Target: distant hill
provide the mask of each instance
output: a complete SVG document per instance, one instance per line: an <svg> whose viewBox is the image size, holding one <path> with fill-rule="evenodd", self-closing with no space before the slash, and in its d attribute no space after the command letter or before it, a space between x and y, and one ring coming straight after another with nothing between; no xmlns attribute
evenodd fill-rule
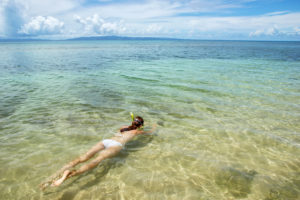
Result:
<svg viewBox="0 0 300 200"><path fill-rule="evenodd" d="M132 37L116 36L95 36L91 37L81 37L69 39L66 40L179 40L181 39L171 38L164 38L148 37Z"/></svg>
<svg viewBox="0 0 300 200"><path fill-rule="evenodd" d="M99 40L182 40L184 39L170 38L166 38L148 37L134 37L116 36L93 36L91 37L82 37L66 39L59 39L55 40L51 39L39 39L21 38L0 38L0 42L14 42L39 41L80 41Z"/></svg>

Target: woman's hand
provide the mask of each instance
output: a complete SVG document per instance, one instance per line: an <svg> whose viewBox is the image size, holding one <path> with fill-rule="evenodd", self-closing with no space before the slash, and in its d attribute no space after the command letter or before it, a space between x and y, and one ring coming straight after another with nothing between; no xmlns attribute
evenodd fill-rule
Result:
<svg viewBox="0 0 300 200"><path fill-rule="evenodd" d="M149 134L155 131L157 127L157 124L153 124L152 128L150 129L152 130L146 131L141 131L141 134Z"/></svg>

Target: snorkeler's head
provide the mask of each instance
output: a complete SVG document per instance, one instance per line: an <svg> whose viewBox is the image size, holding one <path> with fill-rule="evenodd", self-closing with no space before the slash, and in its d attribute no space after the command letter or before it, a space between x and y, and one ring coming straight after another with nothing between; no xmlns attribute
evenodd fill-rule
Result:
<svg viewBox="0 0 300 200"><path fill-rule="evenodd" d="M135 118L132 123L132 125L136 126L137 127L143 126L144 125L144 121L142 117L139 116L135 117Z"/></svg>
<svg viewBox="0 0 300 200"><path fill-rule="evenodd" d="M140 128L144 125L144 121L142 117L138 116L134 118L133 117L132 125L124 128L119 131L122 132L138 129L136 128Z"/></svg>

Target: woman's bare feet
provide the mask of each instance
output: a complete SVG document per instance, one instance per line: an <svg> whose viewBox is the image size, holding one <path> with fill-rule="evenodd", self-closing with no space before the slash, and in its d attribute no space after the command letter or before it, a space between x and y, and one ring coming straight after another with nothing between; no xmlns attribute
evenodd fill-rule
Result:
<svg viewBox="0 0 300 200"><path fill-rule="evenodd" d="M66 172L65 170L61 178L53 182L51 186L58 186L62 184L66 179L71 172L70 170L66 170Z"/></svg>

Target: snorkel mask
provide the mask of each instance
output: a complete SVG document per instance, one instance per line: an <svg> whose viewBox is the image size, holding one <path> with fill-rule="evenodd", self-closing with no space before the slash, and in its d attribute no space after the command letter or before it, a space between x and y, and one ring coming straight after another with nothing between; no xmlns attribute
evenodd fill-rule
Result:
<svg viewBox="0 0 300 200"><path fill-rule="evenodd" d="M139 125L139 129L143 129L143 124L139 119L135 119L134 115L131 111L130 113L132 120L132 122L137 122Z"/></svg>

